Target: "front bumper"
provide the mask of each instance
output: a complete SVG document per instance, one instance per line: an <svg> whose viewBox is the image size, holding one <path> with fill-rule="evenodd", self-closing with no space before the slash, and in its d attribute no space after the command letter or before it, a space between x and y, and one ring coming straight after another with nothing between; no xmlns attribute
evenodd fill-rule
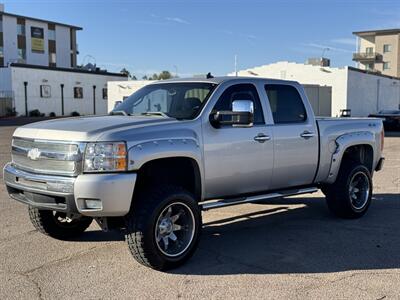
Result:
<svg viewBox="0 0 400 300"><path fill-rule="evenodd" d="M123 216L129 212L137 176L135 173L90 174L83 174L76 177L52 176L36 174L20 170L9 163L4 167L3 176L10 197L20 202L42 209L46 209L70 213L79 213L83 215L94 217L100 217ZM94 207L87 205L88 201L98 204Z"/></svg>

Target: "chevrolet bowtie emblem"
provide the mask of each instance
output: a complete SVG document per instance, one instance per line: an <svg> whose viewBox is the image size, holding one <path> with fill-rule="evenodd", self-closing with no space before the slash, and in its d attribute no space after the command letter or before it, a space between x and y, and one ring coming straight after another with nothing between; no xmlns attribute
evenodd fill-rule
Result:
<svg viewBox="0 0 400 300"><path fill-rule="evenodd" d="M37 160L40 156L41 153L38 148L33 148L29 150L27 154L27 157L31 159L32 160Z"/></svg>

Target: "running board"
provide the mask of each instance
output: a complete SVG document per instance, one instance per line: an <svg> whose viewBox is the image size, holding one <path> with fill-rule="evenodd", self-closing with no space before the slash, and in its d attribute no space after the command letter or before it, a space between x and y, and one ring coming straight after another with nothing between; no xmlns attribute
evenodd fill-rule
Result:
<svg viewBox="0 0 400 300"><path fill-rule="evenodd" d="M317 192L319 188L313 187L309 187L311 188L306 188L287 190L260 195L245 197L239 198L223 199L205 203L201 205L201 209L205 211L205 210L209 210L224 207L253 202L283 197L299 195L304 194Z"/></svg>

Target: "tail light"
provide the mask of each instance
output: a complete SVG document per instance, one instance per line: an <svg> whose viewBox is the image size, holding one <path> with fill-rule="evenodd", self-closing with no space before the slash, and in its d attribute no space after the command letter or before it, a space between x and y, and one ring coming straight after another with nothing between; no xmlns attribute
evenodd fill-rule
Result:
<svg viewBox="0 0 400 300"><path fill-rule="evenodd" d="M384 136L385 134L384 129L382 126L381 135L381 153L383 151L384 147Z"/></svg>

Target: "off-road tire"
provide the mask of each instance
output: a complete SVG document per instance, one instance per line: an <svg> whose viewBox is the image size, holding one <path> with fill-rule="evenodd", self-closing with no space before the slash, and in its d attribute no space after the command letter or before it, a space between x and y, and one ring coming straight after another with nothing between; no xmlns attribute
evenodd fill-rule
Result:
<svg viewBox="0 0 400 300"><path fill-rule="evenodd" d="M362 217L367 211L370 205L372 197L373 185L370 171L363 165L359 163L351 161L345 161L342 165L335 183L323 187L322 191L324 192L329 210L335 215L342 218L353 219ZM351 196L349 191L350 187L350 183L354 175L361 173L367 178L369 185L368 197L365 197L365 204L361 208L357 209L352 203Z"/></svg>
<svg viewBox="0 0 400 300"><path fill-rule="evenodd" d="M175 268L181 265L189 259L196 250L201 232L202 221L200 208L194 196L183 188L170 185L161 185L163 186L144 189L135 196L134 202L130 212L125 218L126 230L125 238L129 248L130 252L136 261L145 266L158 270L166 270ZM165 208L174 203L183 203L190 209L194 220L194 234L191 242L185 252L176 257L169 257L163 254L158 247L155 235L157 221Z"/></svg>
<svg viewBox="0 0 400 300"><path fill-rule="evenodd" d="M60 240L66 240L71 239L80 235L89 227L92 221L92 218L83 216L66 223L60 223L54 215L53 211L49 210L42 210L29 206L28 210L30 219L35 229L44 234Z"/></svg>

